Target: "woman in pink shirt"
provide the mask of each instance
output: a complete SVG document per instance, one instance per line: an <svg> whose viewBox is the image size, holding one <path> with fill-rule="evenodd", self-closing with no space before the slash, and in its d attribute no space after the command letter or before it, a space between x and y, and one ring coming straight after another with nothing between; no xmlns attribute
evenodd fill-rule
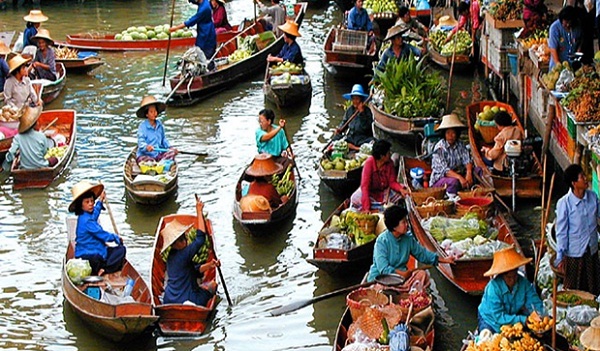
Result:
<svg viewBox="0 0 600 351"><path fill-rule="evenodd" d="M458 7L459 18L458 25L454 27L446 39L445 43L449 42L457 31L462 29L465 30L471 34L471 38L473 45L471 51L471 56L473 56L475 52L475 46L477 43L477 38L476 34L482 24L480 16L480 8L478 0L471 0L470 4L464 1L461 1Z"/></svg>
<svg viewBox="0 0 600 351"><path fill-rule="evenodd" d="M229 24L226 11L224 7L224 0L210 0L211 5L212 9L212 18L216 33L218 34L232 30L232 26Z"/></svg>

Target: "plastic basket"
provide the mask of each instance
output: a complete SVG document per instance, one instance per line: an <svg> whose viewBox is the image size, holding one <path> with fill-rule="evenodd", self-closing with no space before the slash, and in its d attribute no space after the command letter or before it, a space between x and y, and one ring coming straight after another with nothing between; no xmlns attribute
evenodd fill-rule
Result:
<svg viewBox="0 0 600 351"><path fill-rule="evenodd" d="M350 310L353 320L356 321L364 312L367 308L373 305L386 305L388 302L388 297L381 292L374 289L366 288L360 288L349 293L346 298L346 303Z"/></svg>
<svg viewBox="0 0 600 351"><path fill-rule="evenodd" d="M511 71L511 73L513 76L517 76L518 72L518 56L517 54L509 53L507 54Z"/></svg>

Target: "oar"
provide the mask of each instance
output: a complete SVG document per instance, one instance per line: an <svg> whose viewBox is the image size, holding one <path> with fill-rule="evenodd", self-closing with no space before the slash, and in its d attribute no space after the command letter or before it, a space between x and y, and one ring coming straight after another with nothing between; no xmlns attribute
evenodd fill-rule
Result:
<svg viewBox="0 0 600 351"><path fill-rule="evenodd" d="M224 279L223 276L220 266L216 266L220 279L220 280L223 286L224 290L229 306L233 306L233 303L231 299ZM208 234L206 235L213 249L213 254L215 258L215 260L218 260L216 253L215 246L214 242L211 236L211 235ZM204 214L197 214L197 215L202 217L202 220L204 223L206 229L206 220L204 216ZM199 201L199 197L196 193L195 196L197 202Z"/></svg>
<svg viewBox="0 0 600 351"><path fill-rule="evenodd" d="M46 131L46 130L52 126L57 122L59 118L57 117L53 120L47 125L40 130L42 132Z"/></svg>
<svg viewBox="0 0 600 351"><path fill-rule="evenodd" d="M449 110L450 103L451 89L453 73L453 71L455 60L457 41L458 31L454 36L454 47L451 60L451 64L449 74L449 79L447 97L446 106L446 110L450 111Z"/></svg>
<svg viewBox="0 0 600 351"><path fill-rule="evenodd" d="M551 178L549 192L547 200L546 208L544 213L542 213L541 235L540 244L537 257L535 264L534 278L533 281L535 283L539 271L539 267L541 260L541 255L545 239L546 233L546 226L548 221L549 211L551 203L553 189L556 172L555 174L554 172Z"/></svg>
<svg viewBox="0 0 600 351"><path fill-rule="evenodd" d="M162 86L165 86L168 64L169 55L170 51L170 47L172 35L172 34L169 30L169 33L167 49L165 62ZM175 0L172 0L171 15L170 22L170 26L169 28L173 27L174 14Z"/></svg>
<svg viewBox="0 0 600 351"><path fill-rule="evenodd" d="M308 299L300 300L295 302L270 311L271 316L277 316L298 310L319 301L323 300L349 292L359 288L366 287L376 283L376 280L371 282L367 282L355 285L340 289L321 295Z"/></svg>
<svg viewBox="0 0 600 351"><path fill-rule="evenodd" d="M295 153L293 152L291 144L287 136L287 134L285 128L283 128L284 135L286 139L288 142L288 146L290 150L290 153L295 156ZM298 175L298 180L302 180L299 169L296 162L294 158L291 158L292 161Z"/></svg>
<svg viewBox="0 0 600 351"><path fill-rule="evenodd" d="M343 133L352 121L358 115L359 111L358 108L354 113L339 129L340 133ZM333 141L333 137L325 146L321 151L321 153L325 152L330 145L331 145L334 140ZM367 105L367 104L370 100L372 97L372 92L363 103L363 104Z"/></svg>
<svg viewBox="0 0 600 351"><path fill-rule="evenodd" d="M208 156L208 153L204 152L200 152L184 151L178 149L178 153L199 156L203 157ZM159 148L154 148L155 151L161 152L165 152L169 151L169 149Z"/></svg>

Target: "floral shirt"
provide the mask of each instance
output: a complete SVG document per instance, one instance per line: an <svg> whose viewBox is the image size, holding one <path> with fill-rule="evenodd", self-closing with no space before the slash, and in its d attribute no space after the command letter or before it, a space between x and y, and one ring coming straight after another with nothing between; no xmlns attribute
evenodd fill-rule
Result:
<svg viewBox="0 0 600 351"><path fill-rule="evenodd" d="M433 184L445 176L448 171L457 169L462 166L472 163L470 152L460 140L457 140L453 146L450 146L446 140L442 139L435 145L432 160L432 173L431 175L430 184Z"/></svg>

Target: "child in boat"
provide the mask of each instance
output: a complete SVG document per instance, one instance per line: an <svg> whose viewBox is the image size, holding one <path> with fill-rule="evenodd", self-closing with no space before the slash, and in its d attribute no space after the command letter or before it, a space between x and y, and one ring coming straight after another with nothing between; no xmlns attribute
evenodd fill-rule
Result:
<svg viewBox="0 0 600 351"><path fill-rule="evenodd" d="M502 174L506 167L506 154L504 150L505 143L509 140L518 140L522 141L524 137L523 132L518 126L513 125L513 120L509 113L505 111L500 111L494 116L494 120L499 131L499 132L494 138L494 147L483 146L481 149L483 160L488 167L493 167L493 172L497 174Z"/></svg>
<svg viewBox="0 0 600 351"><path fill-rule="evenodd" d="M161 254L170 248L166 261L167 279L163 300L163 304L181 304L189 302L199 306L205 306L216 293L217 283L213 280L199 284L205 272L221 265L219 260L211 259L201 264L195 264L192 260L204 244L208 245L205 223L201 220L197 230L195 240L188 244L187 233L193 224L185 225L175 219L166 224L160 232L163 242ZM199 200L196 205L198 213L202 213L204 204Z"/></svg>
<svg viewBox="0 0 600 351"><path fill-rule="evenodd" d="M136 112L137 118L147 118L139 124L137 136L138 137L137 162L150 161L170 160L174 159L178 152L176 148L171 147L166 137L163 125L161 121L157 119L157 116L166 109L166 104L158 101L153 96L147 96L142 99L140 108ZM168 151L157 151L155 148L168 149Z"/></svg>

